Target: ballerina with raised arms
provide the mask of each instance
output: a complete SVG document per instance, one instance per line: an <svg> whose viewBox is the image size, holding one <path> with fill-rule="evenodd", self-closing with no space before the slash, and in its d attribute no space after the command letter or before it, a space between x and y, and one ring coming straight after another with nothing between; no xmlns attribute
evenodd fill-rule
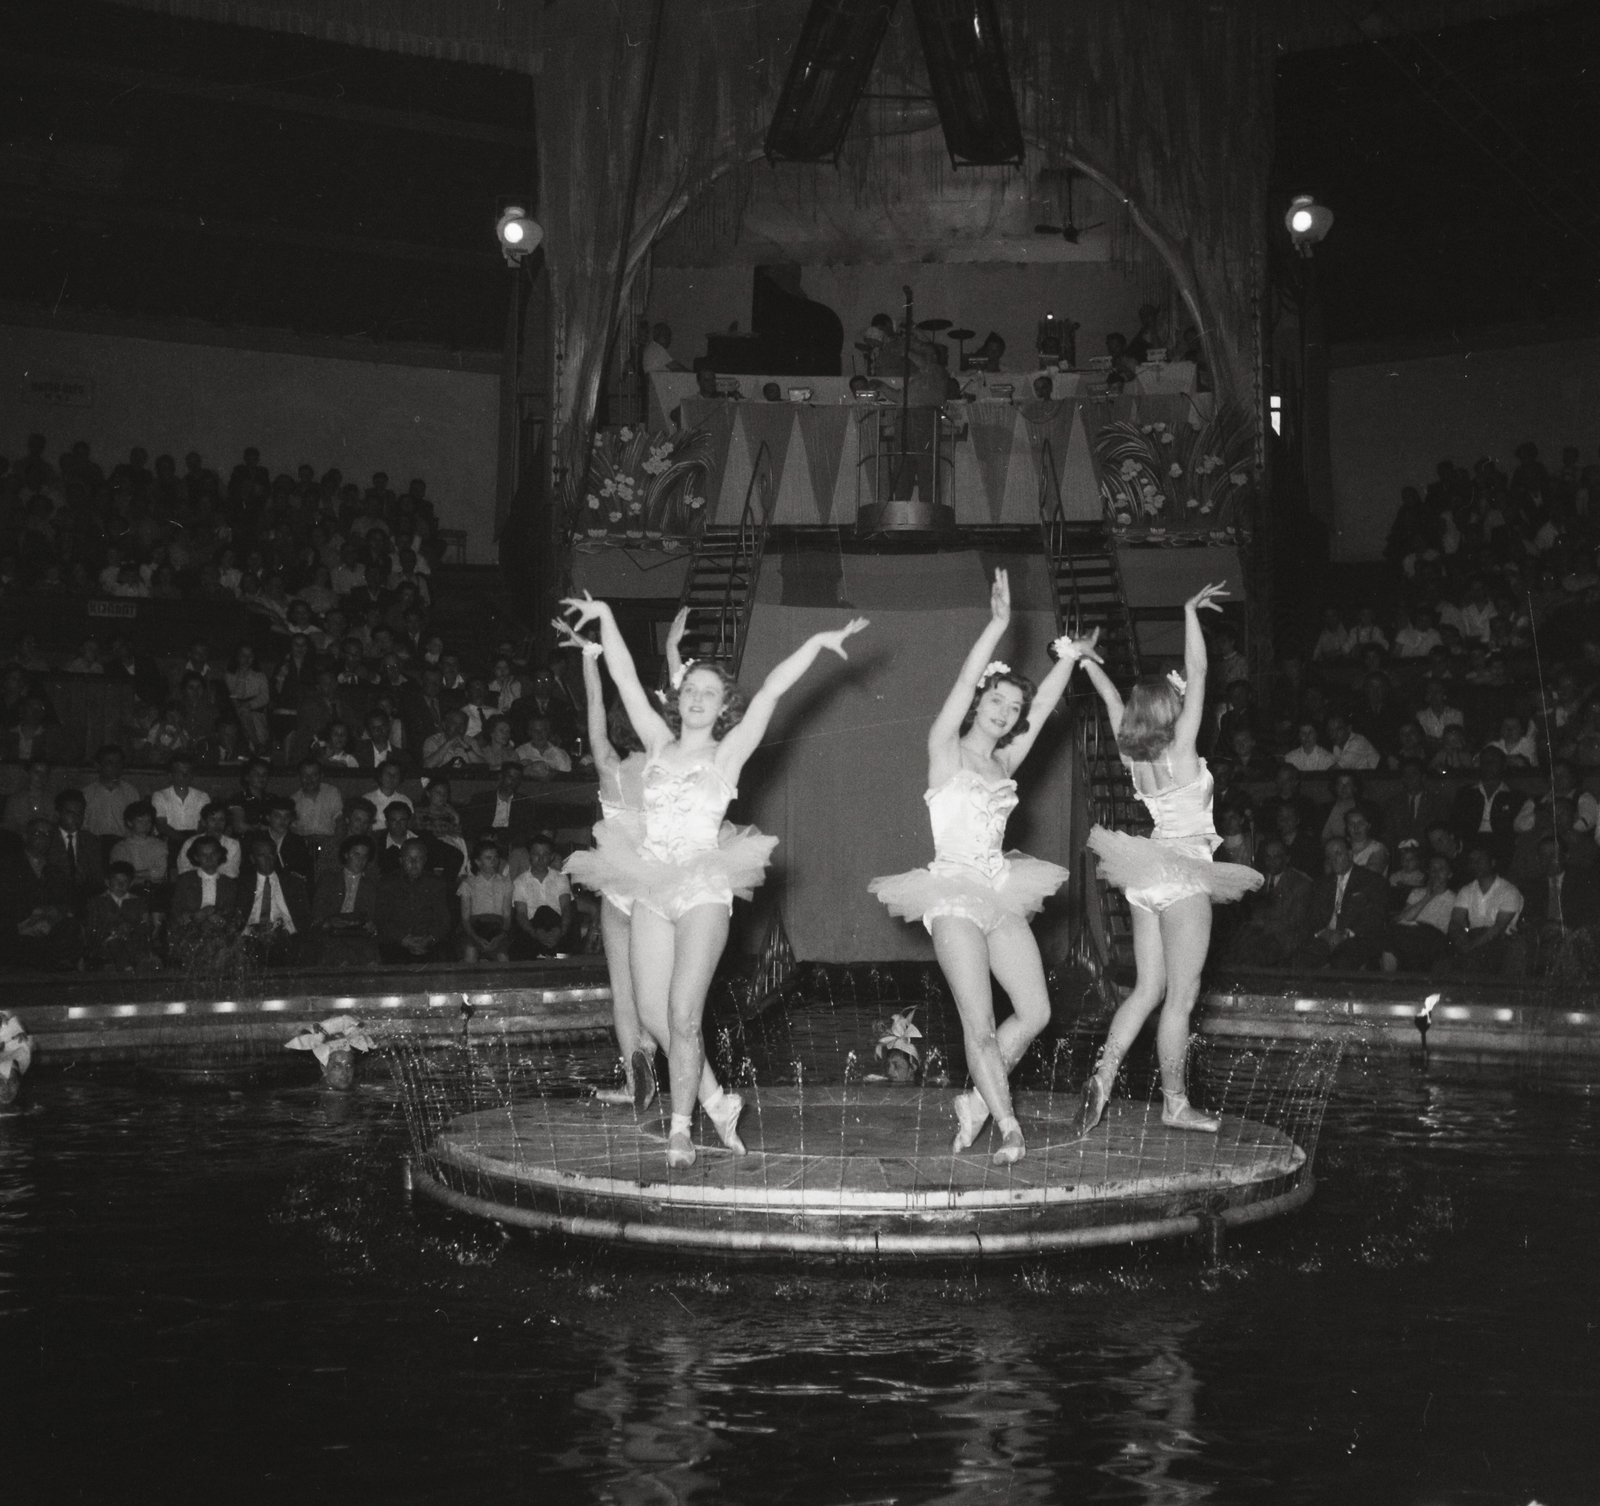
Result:
<svg viewBox="0 0 1600 1506"><path fill-rule="evenodd" d="M642 771L643 841L598 826L594 850L572 854L566 870L573 879L631 906L629 955L635 1000L644 1031L668 1045L672 1110L666 1162L673 1168L691 1167L697 1155L690 1131L697 1097L723 1144L736 1154L745 1153L737 1129L743 1101L721 1087L706 1069L702 1024L706 994L727 939L734 896L749 898L761 881L777 839L748 828L724 833L722 821L745 763L763 738L780 699L826 649L846 659L845 641L868 625L859 617L836 631L815 634L773 669L747 706L732 676L718 663L688 661L662 712L649 700L608 605L585 595L562 602L575 630L597 622L605 660L646 755Z"/></svg>
<svg viewBox="0 0 1600 1506"><path fill-rule="evenodd" d="M1161 1006L1157 1045L1163 1095L1163 1123L1181 1129L1216 1133L1221 1121L1192 1107L1187 1097L1186 1068L1191 1015L1210 941L1213 902L1232 902L1262 885L1264 875L1249 866L1212 860L1220 841L1212 815L1213 780L1195 745L1203 717L1207 655L1199 611L1219 611L1224 587L1208 584L1185 604L1185 674L1140 679L1125 702L1097 660L1086 660L1086 671L1104 703L1122 760L1154 823L1150 838L1093 827L1086 844L1100 860L1100 876L1124 890L1130 906L1137 974L1134 987L1116 1011L1081 1105L1077 1128L1086 1135L1101 1120L1121 1063L1152 1011Z"/></svg>
<svg viewBox="0 0 1600 1506"><path fill-rule="evenodd" d="M991 1114L1002 1141L993 1158L1001 1165L1024 1156L1025 1144L1012 1104L1008 1076L1050 1018L1044 967L1027 919L1069 878L1067 868L1001 849L1007 820L1019 801L1013 774L1032 748L1043 724L1064 693L1077 660L1094 649L1094 640L1056 640L1057 661L1039 686L992 657L1009 626L1011 607L1007 573L997 570L991 591L991 620L974 644L929 734L928 806L936 856L928 867L873 880L868 889L897 916L926 926L961 1017L968 1068L976 1086L954 1100L958 1128L952 1148L957 1155L974 1145ZM1014 1013L996 1028L990 973L1007 991Z"/></svg>

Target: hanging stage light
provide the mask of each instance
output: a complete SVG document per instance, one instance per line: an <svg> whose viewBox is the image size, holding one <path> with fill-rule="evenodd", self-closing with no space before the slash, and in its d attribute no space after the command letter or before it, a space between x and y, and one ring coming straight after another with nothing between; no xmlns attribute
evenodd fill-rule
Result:
<svg viewBox="0 0 1600 1506"><path fill-rule="evenodd" d="M502 212L496 226L496 233L502 249L502 253L508 265L516 266L543 241L543 228L528 216L525 209L517 205L507 205Z"/></svg>
<svg viewBox="0 0 1600 1506"><path fill-rule="evenodd" d="M1285 217L1285 222L1295 246L1301 256L1311 257L1314 246L1326 236L1335 219L1332 211L1316 202L1313 196L1304 193L1293 198Z"/></svg>

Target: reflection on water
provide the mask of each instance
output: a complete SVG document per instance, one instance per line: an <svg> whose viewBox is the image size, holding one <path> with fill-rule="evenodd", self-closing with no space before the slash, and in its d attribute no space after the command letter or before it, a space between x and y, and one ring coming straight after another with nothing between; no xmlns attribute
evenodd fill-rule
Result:
<svg viewBox="0 0 1600 1506"><path fill-rule="evenodd" d="M310 1089L184 1095L132 1080L32 1076L33 1114L0 1120L0 1353L16 1357L59 1499L127 1500L129 1460L206 1484L205 1497L353 1501L871 1502L1471 1502L1590 1501L1600 1470L1593 1312L1600 1311L1600 1160L1594 1099L1496 1072L1454 1077L1397 1062L1349 1067L1325 1128L1318 1195L1303 1213L1235 1240L1218 1271L1177 1245L996 1269L784 1270L649 1262L533 1243L406 1204L395 1168L406 1134L388 1084L341 1097ZM605 1074L599 1053L566 1063L570 1077Z"/></svg>

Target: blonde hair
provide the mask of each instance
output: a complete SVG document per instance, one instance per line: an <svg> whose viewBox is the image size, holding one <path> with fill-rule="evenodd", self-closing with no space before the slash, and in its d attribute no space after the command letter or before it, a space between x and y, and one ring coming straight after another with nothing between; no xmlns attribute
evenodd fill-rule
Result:
<svg viewBox="0 0 1600 1506"><path fill-rule="evenodd" d="M1128 696L1117 735L1118 750L1131 761L1152 762L1166 752L1172 742L1173 728L1183 708L1183 698L1165 677L1144 677L1137 682Z"/></svg>

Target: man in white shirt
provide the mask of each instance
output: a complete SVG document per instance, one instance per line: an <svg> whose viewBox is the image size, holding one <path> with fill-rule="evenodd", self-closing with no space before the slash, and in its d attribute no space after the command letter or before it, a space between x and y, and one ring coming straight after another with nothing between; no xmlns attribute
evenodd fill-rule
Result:
<svg viewBox="0 0 1600 1506"><path fill-rule="evenodd" d="M573 910L571 883L557 866L554 845L547 837L539 836L530 841L528 848L529 869L515 879L512 894L514 924L523 936L533 939L540 928L535 925L535 918L541 909L549 910L560 916L560 934L564 936L570 924ZM541 935L535 939L535 948L550 949L559 944L559 936L550 948L545 947L547 936Z"/></svg>
<svg viewBox="0 0 1600 1506"><path fill-rule="evenodd" d="M658 321L650 332L651 338L644 344L641 354L641 366L644 373L649 374L666 371L685 371L685 367L672 356L670 349L674 334L668 325Z"/></svg>
<svg viewBox="0 0 1600 1506"><path fill-rule="evenodd" d="M516 755L523 765L524 775L537 779L548 779L555 773L571 772L571 756L552 741L550 721L546 718L537 716L530 719L528 726L528 740L516 748Z"/></svg>
<svg viewBox="0 0 1600 1506"><path fill-rule="evenodd" d="M1381 759L1377 750L1367 738L1351 729L1347 718L1341 713L1333 713L1328 717L1327 724L1330 751L1333 755L1333 767L1352 770L1370 770L1379 768Z"/></svg>
<svg viewBox="0 0 1600 1506"><path fill-rule="evenodd" d="M320 845L337 836L343 813L343 797L338 788L323 781L320 763L315 758L303 759L300 766L300 785L292 797L295 809L294 831L313 845L314 855L320 852Z"/></svg>
<svg viewBox="0 0 1600 1506"><path fill-rule="evenodd" d="M1420 607L1413 612L1410 625L1401 628L1396 635L1394 647L1394 656L1404 659L1427 659L1433 648L1443 645L1443 641L1427 609Z"/></svg>
<svg viewBox="0 0 1600 1506"><path fill-rule="evenodd" d="M164 837L186 841L198 832L204 808L211 802L208 793L191 785L192 763L191 758L180 754L173 758L171 764L172 784L152 794L151 803L156 813L156 830Z"/></svg>
<svg viewBox="0 0 1600 1506"><path fill-rule="evenodd" d="M389 761L382 764L378 771L379 786L366 792L363 797L375 810L375 817L372 830L380 832L386 830L386 811L388 806L396 800L404 801L410 810L411 804L401 792L402 769L398 763Z"/></svg>
<svg viewBox="0 0 1600 1506"><path fill-rule="evenodd" d="M1457 892L1451 919L1451 938L1459 969L1471 973L1499 973L1504 963L1507 937L1513 932L1524 905L1523 895L1511 882L1498 874L1495 856L1486 844L1476 843L1467 852L1467 864L1473 879Z"/></svg>

